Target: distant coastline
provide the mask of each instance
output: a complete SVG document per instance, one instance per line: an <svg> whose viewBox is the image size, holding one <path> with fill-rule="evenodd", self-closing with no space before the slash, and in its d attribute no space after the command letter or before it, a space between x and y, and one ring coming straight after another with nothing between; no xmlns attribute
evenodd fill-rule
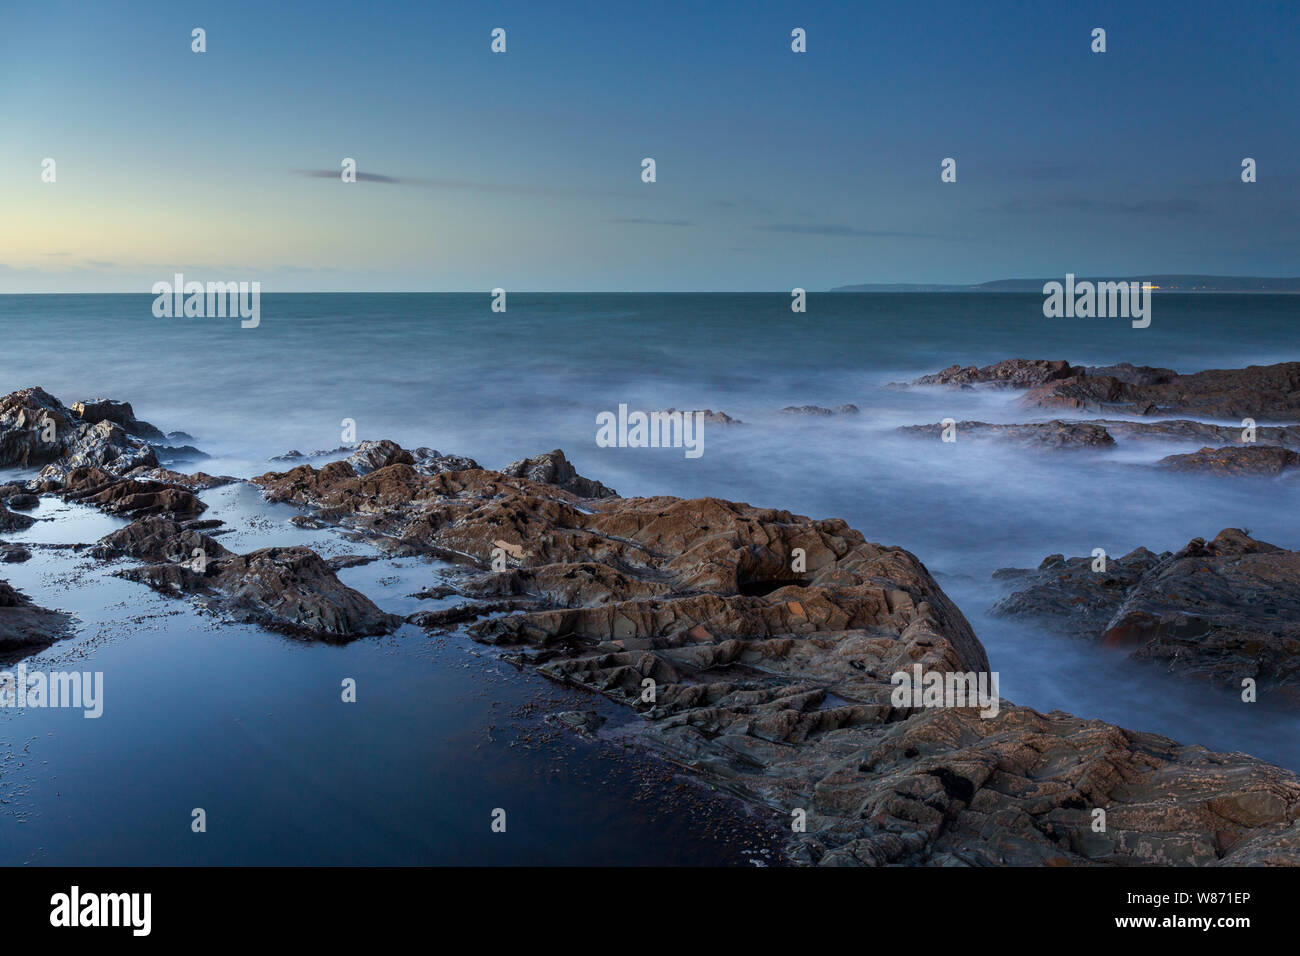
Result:
<svg viewBox="0 0 1300 956"><path fill-rule="evenodd" d="M1157 275L1140 276L1080 276L1077 281L1140 281L1150 283L1154 292L1193 293L1300 293L1300 277L1291 278L1197 275ZM944 292L1041 293L1045 283L1055 280L1060 282L1060 277L1037 279L1002 279L976 284L867 283L834 287L831 292L859 292L930 293Z"/></svg>

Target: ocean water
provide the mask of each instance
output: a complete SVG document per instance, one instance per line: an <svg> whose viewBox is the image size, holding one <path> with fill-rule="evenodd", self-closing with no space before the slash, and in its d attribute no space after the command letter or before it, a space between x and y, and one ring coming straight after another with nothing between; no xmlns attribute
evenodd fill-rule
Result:
<svg viewBox="0 0 1300 956"><path fill-rule="evenodd" d="M1187 445L1123 444L1115 451L1051 454L965 441L951 445L896 436L895 427L952 418L1010 422L1046 419L1015 407L1015 393L886 387L947 366L1026 356L1100 365L1128 361L1189 371L1300 359L1300 297L1257 295L1156 296L1150 329L1134 329L1123 319L1044 319L1039 295L815 295L799 315L778 295L509 295L506 313L491 312L489 295L263 295L259 329L228 319L155 319L150 296L0 296L0 393L37 383L67 402L100 396L132 401L137 414L167 431L184 430L213 458L195 467L244 477L277 468L270 455L338 447L343 419L355 419L357 435L473 457L488 468L561 447L582 473L630 495L718 496L819 517L842 517L872 540L905 547L923 560L970 619L1001 679L1002 696L1043 710L1062 709L1222 750L1245 751L1300 770L1300 719L1213 689L1187 685L1084 641L989 617L998 567L1035 567L1046 555L1174 549L1232 526L1284 547L1300 548L1297 482L1220 480L1157 473L1148 464ZM634 761L567 738L526 746L528 719L515 728L516 745L483 743L497 710L529 713L528 696L561 692L488 657L467 641L436 644L413 632L339 649L296 644L251 628L214 628L189 608L102 573L70 552L43 551L28 565L3 567L3 574L42 603L82 614L82 635L46 653L51 661L70 654L117 674L107 716L97 722L35 712L0 715L0 739L20 754L0 763L0 860L44 862L311 862L744 862L762 852L761 826L742 819L712 841L657 800L680 783L638 781ZM714 408L747 424L705 427L703 456L688 460L681 449L598 448L595 439L598 412L629 409ZM240 549L304 535L258 503L217 491L214 514L251 528ZM413 562L380 575L368 564L352 582L384 604L432 582L439 569ZM196 849L187 827L195 788L225 802L226 850ZM323 704L346 668L366 674L379 710L358 717ZM24 534L51 541L94 540L112 520L78 510ZM513 797L530 821L497 843L478 821ZM859 405L861 415L816 419L781 414L783 405ZM320 693L320 706L292 702ZM93 847L73 838L93 831Z"/></svg>

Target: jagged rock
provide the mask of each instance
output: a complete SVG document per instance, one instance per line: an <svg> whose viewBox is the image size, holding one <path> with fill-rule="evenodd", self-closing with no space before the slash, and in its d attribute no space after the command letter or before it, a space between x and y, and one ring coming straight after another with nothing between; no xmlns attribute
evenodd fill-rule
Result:
<svg viewBox="0 0 1300 956"><path fill-rule="evenodd" d="M592 709L586 711L564 711L548 716L547 720L557 725L573 731L585 738L591 738L605 722L605 718Z"/></svg>
<svg viewBox="0 0 1300 956"><path fill-rule="evenodd" d="M728 425L741 425L746 424L719 410L702 409L700 410L683 410L679 412L684 416L702 415L702 421L707 424ZM663 410L663 414L672 415L678 414L679 410L671 407Z"/></svg>
<svg viewBox="0 0 1300 956"><path fill-rule="evenodd" d="M1216 425L1183 419L1149 422L1103 419L1090 422L1104 428L1117 440L1158 441L1162 442L1179 441L1222 444L1240 444L1244 429L1239 425ZM1257 442L1276 445L1293 449L1300 449L1300 425L1284 426L1257 426L1255 435Z"/></svg>
<svg viewBox="0 0 1300 956"><path fill-rule="evenodd" d="M707 498L586 499L528 478L479 469L426 476L401 463L361 476L341 461L318 470L307 466L254 479L271 499L319 508L322 516L367 533L457 558L471 567L457 589L479 601L409 618L433 630L467 624L474 639L505 646L555 680L593 690L636 710L644 719L644 740L728 791L788 815L797 807L808 811L808 833L796 836L795 858L822 864L1193 864L1300 863L1300 778L1242 754L1223 755L1059 713L1044 715L1003 701L995 717L981 718L977 708L924 709L894 703L892 675L918 664L928 673L976 678L990 668L979 639L919 561L906 551L870 543L840 520L815 521L785 512ZM1092 834L1093 807L1107 809L1107 832Z"/></svg>
<svg viewBox="0 0 1300 956"><path fill-rule="evenodd" d="M138 519L100 539L91 553L102 561L120 557L129 557L153 563L169 562L188 563L193 560L195 551L201 551L208 562L233 556L222 544L198 530L185 528L182 524L165 517L147 517Z"/></svg>
<svg viewBox="0 0 1300 956"><path fill-rule="evenodd" d="M966 439L984 440L993 439L1008 441L1023 445L1056 449L1095 448L1114 447L1115 441L1106 428L1094 423L1055 420L1045 423L1013 424L992 424L983 422L963 421L955 425L957 442ZM941 438L945 429L942 423L899 427L896 431L908 435Z"/></svg>
<svg viewBox="0 0 1300 956"><path fill-rule="evenodd" d="M39 607L23 594L4 581L0 579L0 660L8 661L39 652L70 633L72 620L69 615Z"/></svg>
<svg viewBox="0 0 1300 956"><path fill-rule="evenodd" d="M38 386L13 392L0 398L0 467L33 467L54 461L61 457L77 426L72 413L55 398Z"/></svg>
<svg viewBox="0 0 1300 956"><path fill-rule="evenodd" d="M341 454L349 454L357 450L355 446L344 445L332 450L315 450L309 454L305 454L295 449L269 459L274 462L299 461Z"/></svg>
<svg viewBox="0 0 1300 956"><path fill-rule="evenodd" d="M941 385L956 386L981 384L1004 388L1024 388L1065 378L1077 371L1065 361L1010 359L983 367L953 365L937 373L919 378L911 384L918 385Z"/></svg>
<svg viewBox="0 0 1300 956"><path fill-rule="evenodd" d="M859 414L860 410L856 405L847 404L831 409L814 405L788 406L782 409L782 413L789 414L824 417L838 414Z"/></svg>
<svg viewBox="0 0 1300 956"><path fill-rule="evenodd" d="M1033 618L1111 646L1129 649L1134 658L1159 662L1177 676L1208 681L1224 689L1240 692L1242 678L1256 678L1262 694L1272 694L1300 706L1300 552L1285 550L1252 538L1238 529L1226 529L1208 544L1198 537L1179 552L1156 555L1142 548L1109 563L1104 574L1090 571L1092 558L1075 558L1040 570L1023 587L994 606L993 613Z"/></svg>
<svg viewBox="0 0 1300 956"><path fill-rule="evenodd" d="M1028 617L1052 623L1056 630L1069 634L1100 634L1122 604L1130 589L1163 558L1142 547L1121 557L1107 558L1104 572L1092 570L1097 559L1090 557L1065 558L1059 554L1048 556L1036 571L1024 571L1013 577L1013 569L1002 569L994 574L995 578L1017 580L1018 589L995 604L991 610L994 615Z"/></svg>
<svg viewBox="0 0 1300 956"><path fill-rule="evenodd" d="M1300 361L1235 369L1207 370L1184 375L1169 369L1123 363L1102 367L1073 366L1063 361L1010 359L983 368L954 366L916 380L913 384L963 386L982 383L999 387L1028 389L1020 404L1034 408L1063 408L1094 411L1105 409L1145 416L1183 414L1222 419L1295 420L1300 414Z"/></svg>
<svg viewBox="0 0 1300 956"><path fill-rule="evenodd" d="M1022 405L1035 408L1110 409L1145 416L1183 414L1222 419L1293 420L1300 416L1300 361L1240 369L1218 369L1180 375L1152 384L1134 384L1113 375L1095 375L1084 373L1036 386L1021 398Z"/></svg>
<svg viewBox="0 0 1300 956"><path fill-rule="evenodd" d="M29 516L8 510L4 505L0 505L0 532L9 532L26 530L34 524L36 520Z"/></svg>
<svg viewBox="0 0 1300 956"><path fill-rule="evenodd" d="M1218 448L1204 447L1195 453L1171 455L1160 460L1156 465L1166 470L1204 472L1223 475L1242 475L1275 476L1300 467L1300 454L1282 447L1254 444L1246 444Z"/></svg>
<svg viewBox="0 0 1300 956"><path fill-rule="evenodd" d="M80 425L67 439L63 455L56 461L46 465L38 477L38 481L52 480L65 481L68 473L74 470L91 468L119 476L134 469L158 467L158 462L154 448L130 437L119 425L107 420L91 425Z"/></svg>
<svg viewBox="0 0 1300 956"><path fill-rule="evenodd" d="M89 425L107 421L117 424L126 432L138 438L153 441L161 441L167 439L162 431L147 422L137 419L130 403L101 398L91 401L74 403L71 411Z"/></svg>
<svg viewBox="0 0 1300 956"><path fill-rule="evenodd" d="M325 560L306 547L266 548L242 556L229 551L211 537L165 518L145 518L102 538L91 553L103 560L127 555L150 563L121 572L122 576L145 583L161 591L202 595L212 608L240 620L248 620L291 633L333 641L346 641L365 636L389 633L402 623L400 617L383 612L361 593L341 583Z"/></svg>
<svg viewBox="0 0 1300 956"><path fill-rule="evenodd" d="M1092 377L1102 377L1107 376L1115 378L1124 384L1142 386L1165 384L1177 377L1178 373L1171 369L1147 366L1135 366L1130 363L1124 362L1109 366L1091 366L1084 368L1083 372Z"/></svg>
<svg viewBox="0 0 1300 956"><path fill-rule="evenodd" d="M20 492L11 495L5 499L5 503L8 507L17 511L25 511L34 509L38 507L40 502L39 496L25 492Z"/></svg>
<svg viewBox="0 0 1300 956"><path fill-rule="evenodd" d="M57 494L65 500L96 506L110 513L130 517L153 515L188 516L200 514L207 506L186 488L150 479L122 478L96 467L76 467L64 474L43 472L34 484L38 491Z"/></svg>
<svg viewBox="0 0 1300 956"><path fill-rule="evenodd" d="M183 488L194 492L203 491L236 483L241 479L228 476L214 476L201 471L190 474L181 473L168 469L159 467L157 468L140 468L127 473L124 477L140 481L150 481Z"/></svg>
<svg viewBox="0 0 1300 956"><path fill-rule="evenodd" d="M1006 424L966 421L956 424L958 439L999 440L1013 443L1058 448L1112 448L1118 439L1155 442L1198 441L1240 442L1243 430L1240 426L1215 425L1187 420L1153 422L1101 419L1097 420L1055 420L1040 423ZM1174 455L1158 463L1176 470L1217 470L1227 473L1275 473L1295 463L1276 449L1269 451L1250 451L1267 445L1238 444L1236 448L1212 449L1203 448L1198 455ZM1257 426L1256 437L1260 442L1274 443L1284 448L1300 448L1300 426ZM940 438L944 429L942 423L899 427L896 431L905 435Z"/></svg>
<svg viewBox="0 0 1300 956"><path fill-rule="evenodd" d="M584 498L618 498L617 492L597 481L581 477L562 451L557 449L545 454L511 463L500 471L508 477L523 477L540 484L551 485L562 488Z"/></svg>
<svg viewBox="0 0 1300 956"><path fill-rule="evenodd" d="M206 453L191 445L179 446L167 446L159 445L154 447L159 461L163 463L194 461L210 457Z"/></svg>
<svg viewBox="0 0 1300 956"><path fill-rule="evenodd" d="M482 468L475 460L463 456L445 455L434 449L421 447L412 452L415 470L421 474L428 475L434 475L446 472L462 471Z"/></svg>
<svg viewBox="0 0 1300 956"><path fill-rule="evenodd" d="M365 475L393 464L414 465L414 457L395 442L386 439L377 441L364 441L346 461L358 475Z"/></svg>
<svg viewBox="0 0 1300 956"><path fill-rule="evenodd" d="M0 563L21 563L31 559L31 554L29 550L22 546L0 541Z"/></svg>

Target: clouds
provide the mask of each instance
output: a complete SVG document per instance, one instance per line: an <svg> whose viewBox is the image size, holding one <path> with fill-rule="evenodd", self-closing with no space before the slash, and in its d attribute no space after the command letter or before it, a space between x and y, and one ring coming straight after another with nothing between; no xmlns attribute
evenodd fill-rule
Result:
<svg viewBox="0 0 1300 956"><path fill-rule="evenodd" d="M689 220L678 220L643 218L625 218L615 218L604 220L609 223L666 226L691 227L697 224Z"/></svg>
<svg viewBox="0 0 1300 956"><path fill-rule="evenodd" d="M920 232L874 229L867 229L839 224L811 224L807 225L779 223L752 227L758 231L847 238L905 238L962 241L959 237Z"/></svg>
<svg viewBox="0 0 1300 956"><path fill-rule="evenodd" d="M458 179L399 176L366 172L358 169L355 175L357 182L411 187L423 189L491 193L499 194L562 197L596 197L643 198L644 194L629 190L578 189L554 186L499 183ZM296 169L291 172L297 176L309 178L341 180L341 170Z"/></svg>
<svg viewBox="0 0 1300 956"><path fill-rule="evenodd" d="M1170 217L1184 217L1206 212L1206 207L1196 200L1187 198L1125 200L1063 196L1035 199L1009 199L984 211L1017 215L1051 215L1063 213L1097 213L1101 214L1165 218Z"/></svg>

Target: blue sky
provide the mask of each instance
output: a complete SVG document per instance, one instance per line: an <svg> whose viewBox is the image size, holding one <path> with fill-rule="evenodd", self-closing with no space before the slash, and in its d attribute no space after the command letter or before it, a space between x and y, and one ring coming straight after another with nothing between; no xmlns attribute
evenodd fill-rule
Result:
<svg viewBox="0 0 1300 956"><path fill-rule="evenodd" d="M1300 3L763 3L268 3L39 3L6 5L0 46L0 291L141 291L181 270L188 278L262 280L264 291L715 290L821 289L856 282L975 282L1002 277L1100 273L1300 274ZM353 156L364 181L347 185L333 175ZM957 159L957 183L940 183L942 158ZM507 53L489 51L492 28L507 29ZM207 30L207 53L190 52L191 28ZM1258 183L1240 182L1241 160L1258 161ZM1107 53L1090 52L1092 28L1107 29ZM807 54L790 51L792 28L807 30ZM658 182L641 182L641 159L656 159ZM57 160L57 182L40 182L43 158Z"/></svg>

